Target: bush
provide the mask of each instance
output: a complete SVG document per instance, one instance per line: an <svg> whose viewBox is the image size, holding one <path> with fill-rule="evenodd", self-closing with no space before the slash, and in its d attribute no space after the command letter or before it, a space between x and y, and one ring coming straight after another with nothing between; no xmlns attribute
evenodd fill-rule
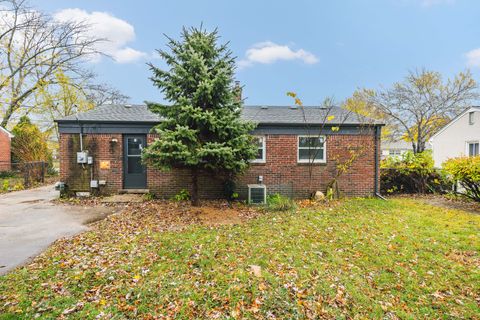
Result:
<svg viewBox="0 0 480 320"><path fill-rule="evenodd" d="M188 190L184 189L182 189L181 191L171 198L171 200L176 201L186 201L190 199L190 194Z"/></svg>
<svg viewBox="0 0 480 320"><path fill-rule="evenodd" d="M287 197L277 194L267 195L267 209L273 211L292 211L296 209L296 205L294 201L291 199Z"/></svg>
<svg viewBox="0 0 480 320"><path fill-rule="evenodd" d="M459 183L464 190L458 191L456 192L462 195L472 199L480 203L480 156L476 156L474 157L465 157L453 158L446 161L443 165L445 171L451 178Z"/></svg>
<svg viewBox="0 0 480 320"><path fill-rule="evenodd" d="M0 172L0 179L9 178L13 178L17 176L17 173L13 171L4 171Z"/></svg>
<svg viewBox="0 0 480 320"><path fill-rule="evenodd" d="M225 198L230 201L235 200L238 198L238 193L235 192L236 186L236 185L235 181L229 179L225 181L223 185L223 189Z"/></svg>
<svg viewBox="0 0 480 320"><path fill-rule="evenodd" d="M12 161L21 163L25 162L42 161L47 162L51 167L52 159L52 151L48 148L46 136L37 126L30 121L28 117L22 116L12 131L14 137L11 142L12 156Z"/></svg>
<svg viewBox="0 0 480 320"><path fill-rule="evenodd" d="M155 199L155 194L151 192L149 192L143 195L143 200L146 201L151 201Z"/></svg>
<svg viewBox="0 0 480 320"><path fill-rule="evenodd" d="M380 174L381 184L381 191L384 193L432 193L441 192L448 187L448 182L441 172L435 169L433 158L429 150L424 152L415 154L412 152L408 152L399 157L389 157L382 161Z"/></svg>
<svg viewBox="0 0 480 320"><path fill-rule="evenodd" d="M2 191L9 191L10 187L10 183L8 179L5 179L2 184Z"/></svg>

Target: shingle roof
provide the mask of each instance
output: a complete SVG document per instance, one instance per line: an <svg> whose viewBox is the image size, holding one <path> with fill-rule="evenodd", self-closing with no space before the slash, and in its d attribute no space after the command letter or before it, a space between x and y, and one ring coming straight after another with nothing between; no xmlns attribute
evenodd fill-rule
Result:
<svg viewBox="0 0 480 320"><path fill-rule="evenodd" d="M262 124L304 124L306 119L309 124L321 124L325 122L333 125L344 124L382 124L372 120L338 107L326 109L321 107L309 106L304 107L304 114L300 108L294 108L287 106L244 106L242 114L242 118L246 120ZM146 105L102 105L92 110L56 120L58 122L77 122L75 121L98 123L157 123L161 121L161 117L149 110ZM331 121L324 121L329 116L335 116Z"/></svg>
<svg viewBox="0 0 480 320"><path fill-rule="evenodd" d="M242 115L244 119L265 124L305 124L306 122L310 124L319 124L326 123L334 125L341 124L365 124L370 123L381 124L369 119L368 119L350 111L337 107L327 108L315 106L306 106L303 108L284 106L245 106ZM326 119L332 116L334 117L329 121Z"/></svg>
<svg viewBox="0 0 480 320"><path fill-rule="evenodd" d="M132 105L127 104L123 105L103 105L91 110L74 115L68 116L60 119L56 119L57 122L70 121L95 122L101 123L106 122L129 122L152 123L157 123L161 120L160 116L148 110L147 105Z"/></svg>
<svg viewBox="0 0 480 320"><path fill-rule="evenodd" d="M406 149L404 150L412 149L412 144L403 140L394 140L396 141L388 140L382 140L381 143L381 149L397 149L401 150Z"/></svg>

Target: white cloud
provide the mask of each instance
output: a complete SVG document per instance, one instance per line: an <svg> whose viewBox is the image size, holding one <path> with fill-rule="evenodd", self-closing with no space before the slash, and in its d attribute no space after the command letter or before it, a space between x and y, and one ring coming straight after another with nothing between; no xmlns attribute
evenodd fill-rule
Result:
<svg viewBox="0 0 480 320"><path fill-rule="evenodd" d="M146 56L147 54L129 47L124 47L126 48L118 49L113 55L114 59L119 63L127 63L135 61L140 59Z"/></svg>
<svg viewBox="0 0 480 320"><path fill-rule="evenodd" d="M112 57L117 63L127 63L136 61L148 55L126 45L135 39L135 31L133 26L124 20L117 18L106 12L99 12L95 11L90 13L84 10L76 8L71 8L58 11L53 17L58 21L63 22L67 21L84 22L90 25L90 36L107 39L97 45L97 50ZM98 56L95 60L100 60Z"/></svg>
<svg viewBox="0 0 480 320"><path fill-rule="evenodd" d="M240 67L247 67L256 63L265 64L271 64L283 60L299 60L307 64L314 64L318 62L318 58L313 54L303 49L294 50L286 45L280 45L268 41L266 42L257 43L246 51L245 57L246 58L238 62Z"/></svg>
<svg viewBox="0 0 480 320"><path fill-rule="evenodd" d="M465 55L467 59L467 65L470 67L480 67L480 48L469 51Z"/></svg>

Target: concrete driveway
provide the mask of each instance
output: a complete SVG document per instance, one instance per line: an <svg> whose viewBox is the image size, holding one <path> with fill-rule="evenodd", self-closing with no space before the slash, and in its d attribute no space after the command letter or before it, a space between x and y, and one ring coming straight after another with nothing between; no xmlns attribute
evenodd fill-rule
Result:
<svg viewBox="0 0 480 320"><path fill-rule="evenodd" d="M52 185L39 188L8 193L0 196L0 275L4 274L14 268L27 262L47 248L51 243L60 238L70 236L88 229L85 223L104 218L116 209L107 207L93 207L72 206L52 203L51 200L57 198L59 194Z"/></svg>

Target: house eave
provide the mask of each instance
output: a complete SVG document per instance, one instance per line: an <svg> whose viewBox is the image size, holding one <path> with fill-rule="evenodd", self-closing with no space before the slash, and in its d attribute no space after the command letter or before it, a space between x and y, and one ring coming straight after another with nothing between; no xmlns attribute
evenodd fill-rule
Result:
<svg viewBox="0 0 480 320"><path fill-rule="evenodd" d="M433 143L435 138L442 133L453 124L466 114L472 111L476 112L480 112L480 107L476 106L472 106L466 109L461 113L444 126L429 139L429 143Z"/></svg>
<svg viewBox="0 0 480 320"><path fill-rule="evenodd" d="M349 126L354 127L363 126L367 126L371 127L376 126L386 126L382 123L319 123L308 123L286 122L259 122L251 121L258 125L281 126L303 127L308 126L321 126L323 125L328 127L337 126ZM108 120L104 120L100 121L94 120L71 120L55 119L54 122L60 124L121 124L144 125L157 125L162 121L130 121Z"/></svg>

